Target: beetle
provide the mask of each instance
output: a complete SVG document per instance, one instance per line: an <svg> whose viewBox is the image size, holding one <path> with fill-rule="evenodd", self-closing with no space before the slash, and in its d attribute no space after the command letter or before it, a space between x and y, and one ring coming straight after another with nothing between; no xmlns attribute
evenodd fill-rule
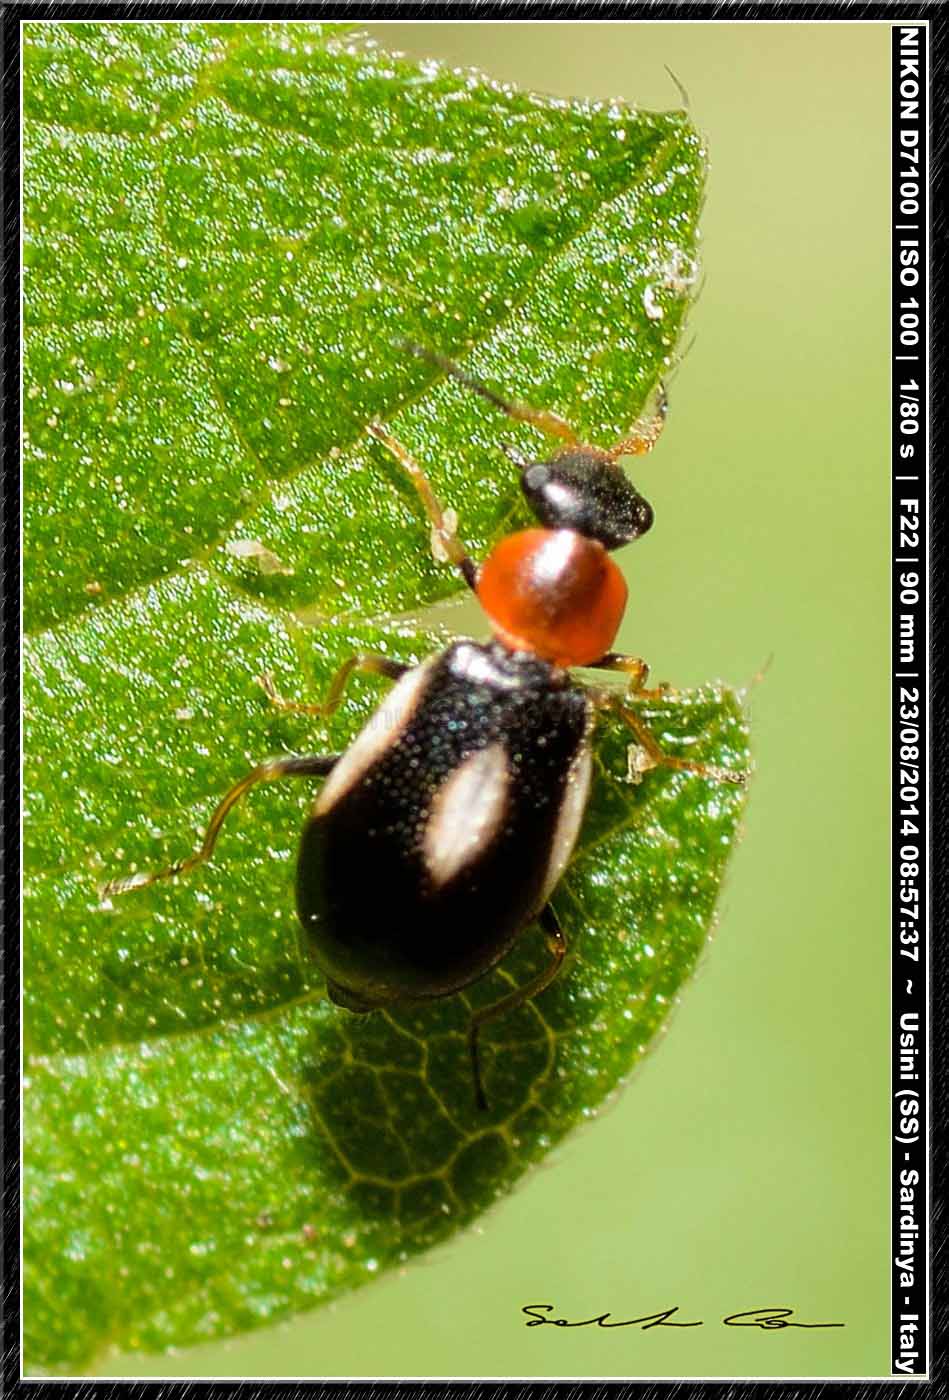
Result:
<svg viewBox="0 0 949 1400"><path fill-rule="evenodd" d="M431 525L434 556L455 566L486 612L495 636L486 644L460 638L413 668L376 654L358 654L342 664L322 705L284 701L267 675L260 680L272 703L283 709L326 716L338 706L348 677L356 670L376 672L396 683L343 755L284 756L260 763L228 791L213 814L199 851L163 869L114 880L103 891L112 896L182 873L210 858L227 813L255 784L291 777L325 777L302 833L296 874L296 904L306 949L324 974L331 1001L355 1013L448 996L469 986L496 966L535 919L544 931L549 961L532 979L470 1018L468 1041L477 1105L487 1107L478 1050L481 1027L539 995L560 972L568 948L550 898L573 853L587 802L592 773L591 738L596 711L610 709L632 730L630 777L662 764L719 782L742 783L743 773L666 755L628 700L667 693L667 686L647 691L648 666L640 659L610 651L624 611L628 589L610 553L650 530L654 512L618 466L619 457L651 451L663 426L666 396L624 438L605 451L582 442L558 414L503 397L440 354L408 342L402 345L510 416L561 440L562 446L543 461L522 460L507 449L520 470L520 486L539 524L502 538L480 567L466 554L453 512L443 509L422 469L380 421L372 420L367 432L393 454L415 488ZM569 672L575 666L626 673L625 693L582 685Z"/></svg>

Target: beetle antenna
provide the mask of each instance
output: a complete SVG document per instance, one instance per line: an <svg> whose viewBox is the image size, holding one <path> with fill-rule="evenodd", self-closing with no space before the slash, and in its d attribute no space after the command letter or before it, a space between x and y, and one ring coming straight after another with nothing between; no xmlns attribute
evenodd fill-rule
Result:
<svg viewBox="0 0 949 1400"><path fill-rule="evenodd" d="M527 458L518 450L516 446L508 442L503 442L499 444L501 450L516 467L523 469L532 464L531 459Z"/></svg>
<svg viewBox="0 0 949 1400"><path fill-rule="evenodd" d="M665 69L668 74L677 88L682 100L684 109L688 111L691 105L688 92L683 84L677 76L669 66L664 64Z"/></svg>
<svg viewBox="0 0 949 1400"><path fill-rule="evenodd" d="M548 410L537 409L519 400L508 400L462 369L454 361L418 343L403 339L396 339L393 343L396 347L430 363L471 391L475 393L514 420L528 422L542 431L572 443L577 443L577 435L569 424L557 414Z"/></svg>
<svg viewBox="0 0 949 1400"><path fill-rule="evenodd" d="M418 343L403 339L398 339L393 342L396 348L405 351L431 364L502 411L507 413L509 408L508 402L481 381L470 375L449 358Z"/></svg>

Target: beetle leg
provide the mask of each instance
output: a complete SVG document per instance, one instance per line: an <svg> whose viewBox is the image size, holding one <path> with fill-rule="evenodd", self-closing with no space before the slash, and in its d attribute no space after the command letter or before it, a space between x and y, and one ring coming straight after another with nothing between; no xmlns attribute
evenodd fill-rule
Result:
<svg viewBox="0 0 949 1400"><path fill-rule="evenodd" d="M210 859L225 819L232 808L252 787L262 782L276 781L288 777L326 776L338 760L339 755L309 755L267 760L256 766L230 789L215 809L207 828L200 848L191 855L153 873L138 873L111 881L103 887L102 894L104 898L128 892L174 876Z"/></svg>
<svg viewBox="0 0 949 1400"><path fill-rule="evenodd" d="M287 700L277 692L271 673L265 673L257 678L257 682L265 692L272 705L285 712L308 714L326 718L332 715L338 707L349 678L354 671L364 671L382 675L396 681L412 667L375 653L357 653L345 660L333 676L324 701L320 703L310 703Z"/></svg>
<svg viewBox="0 0 949 1400"><path fill-rule="evenodd" d="M432 527L432 552L437 562L449 562L459 570L468 586L474 591L477 581L477 567L468 555L457 535L457 515L452 509L443 509L426 475L402 444L398 442L377 419L367 424L367 431L387 448L404 468L421 500Z"/></svg>
<svg viewBox="0 0 949 1400"><path fill-rule="evenodd" d="M624 672L628 677L627 694L649 699L660 699L672 692L672 688L667 682L662 682L656 687L646 690L646 684L649 674L649 665L641 658L613 652L606 654L591 665L590 669L598 669Z"/></svg>
<svg viewBox="0 0 949 1400"><path fill-rule="evenodd" d="M561 438L573 445L579 440L574 430L563 418L549 410L538 409L522 401L504 398L479 380L463 370L449 358L416 343L407 341L398 341L397 346L432 364L464 386L484 399L514 420L527 422L549 435Z"/></svg>
<svg viewBox="0 0 949 1400"><path fill-rule="evenodd" d="M643 412L630 429L627 435L612 446L606 454L613 459L626 455L645 455L655 447L663 430L668 412L668 401L664 384L660 379L657 385L652 406Z"/></svg>
<svg viewBox="0 0 949 1400"><path fill-rule="evenodd" d="M478 1046L480 1029L487 1023L514 1010L539 994L555 979L561 969L567 950L567 941L552 906L548 902L540 912L539 921L545 930L547 945L553 959L544 970L525 984L495 1004L474 1013L469 1026L468 1041L475 1087L475 1096L478 1107L484 1110L488 1107L482 1081Z"/></svg>
<svg viewBox="0 0 949 1400"><path fill-rule="evenodd" d="M630 753L628 780L639 783L644 773L662 765L677 771L690 772L713 781L744 786L749 775L744 772L677 757L666 754L645 722L621 697L601 692L594 699L599 707L615 712L633 732L637 740ZM651 697L651 692L637 692L637 696Z"/></svg>

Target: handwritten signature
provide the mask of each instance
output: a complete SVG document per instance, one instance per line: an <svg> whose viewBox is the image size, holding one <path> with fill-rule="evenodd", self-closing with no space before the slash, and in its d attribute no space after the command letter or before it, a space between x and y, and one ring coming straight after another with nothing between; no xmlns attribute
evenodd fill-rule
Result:
<svg viewBox="0 0 949 1400"><path fill-rule="evenodd" d="M703 1320L687 1321L674 1321L672 1316L680 1311L678 1306L636 1318L619 1321L609 1321L612 1315L608 1312L579 1321L570 1321L565 1318L539 1315L554 1312L554 1305L543 1303L523 1306L522 1310L529 1318L525 1325L529 1327L541 1326L578 1327L596 1326L604 1328L639 1327L642 1331L656 1327L695 1327L704 1325ZM761 1307L727 1315L721 1319L723 1325L730 1326L753 1327L765 1330L779 1330L787 1328L833 1328L846 1326L841 1322L807 1322L792 1320L794 1309L785 1307Z"/></svg>

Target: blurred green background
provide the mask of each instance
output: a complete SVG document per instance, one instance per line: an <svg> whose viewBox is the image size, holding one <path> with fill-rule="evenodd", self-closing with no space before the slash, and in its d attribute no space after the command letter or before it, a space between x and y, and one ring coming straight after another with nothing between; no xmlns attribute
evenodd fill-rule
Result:
<svg viewBox="0 0 949 1400"><path fill-rule="evenodd" d="M696 340L670 387L671 413L663 443L636 478L656 508L657 529L626 553L632 600L618 646L649 658L655 676L684 686L715 678L745 684L773 656L751 698L757 767L747 825L722 901L718 932L663 1041L605 1115L565 1144L470 1234L341 1303L275 1329L168 1357L114 1356L100 1375L485 1377L872 1376L888 1372L888 689L888 25L880 23L377 23L367 30L382 46L482 69L517 85L566 96L618 97L659 110L680 105L667 65L689 91L693 119L708 138L711 166L703 226L705 282L690 322ZM705 1319L701 1329L527 1329L521 1306L551 1302L562 1317L636 1317L678 1304L682 1320ZM802 1321L844 1321L841 1329L768 1331L722 1327L720 1318L737 1310L793 1305Z"/></svg>

